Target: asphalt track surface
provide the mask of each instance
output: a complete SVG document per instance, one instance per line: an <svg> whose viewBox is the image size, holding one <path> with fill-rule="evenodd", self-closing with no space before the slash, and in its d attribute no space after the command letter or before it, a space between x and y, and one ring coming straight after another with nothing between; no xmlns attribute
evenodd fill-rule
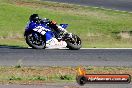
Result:
<svg viewBox="0 0 132 88"><path fill-rule="evenodd" d="M130 11L131 13L132 9L132 0L41 0L44 1L50 1L59 2L66 3L75 4L89 6L99 7L104 8L117 10Z"/></svg>
<svg viewBox="0 0 132 88"><path fill-rule="evenodd" d="M27 66L37 65L38 66L71 66L88 65L97 66L132 66L132 49L85 49L77 50L59 49L35 49L25 48L9 46L0 46L0 65L5 65L10 66L18 64L21 64Z"/></svg>

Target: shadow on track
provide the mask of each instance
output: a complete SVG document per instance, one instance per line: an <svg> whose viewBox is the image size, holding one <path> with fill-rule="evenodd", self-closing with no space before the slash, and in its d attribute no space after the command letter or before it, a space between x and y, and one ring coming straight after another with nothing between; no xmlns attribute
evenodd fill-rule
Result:
<svg viewBox="0 0 132 88"><path fill-rule="evenodd" d="M12 45L0 45L0 48L4 48L13 49L33 49L31 48L24 47L18 46L13 45L15 46Z"/></svg>
<svg viewBox="0 0 132 88"><path fill-rule="evenodd" d="M0 49L1 48L14 49L32 49L34 48L23 47L19 46L15 45L17 46L13 45L0 45ZM67 48L62 49L64 48L60 49L56 48L51 49L48 48L44 49L33 49L36 50L69 50L68 48L66 49Z"/></svg>

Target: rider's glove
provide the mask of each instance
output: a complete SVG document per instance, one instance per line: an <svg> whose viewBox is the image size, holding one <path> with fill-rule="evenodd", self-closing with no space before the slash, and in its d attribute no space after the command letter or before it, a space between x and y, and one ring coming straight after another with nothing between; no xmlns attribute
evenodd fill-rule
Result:
<svg viewBox="0 0 132 88"><path fill-rule="evenodd" d="M63 28L60 26L58 26L58 29L62 31L64 34L67 33L67 30Z"/></svg>

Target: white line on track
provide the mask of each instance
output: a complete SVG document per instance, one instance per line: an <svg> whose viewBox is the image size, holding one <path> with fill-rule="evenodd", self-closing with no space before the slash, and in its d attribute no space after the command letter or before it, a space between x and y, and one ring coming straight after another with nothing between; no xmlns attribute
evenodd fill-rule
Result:
<svg viewBox="0 0 132 88"><path fill-rule="evenodd" d="M80 48L83 49L132 49L132 48Z"/></svg>
<svg viewBox="0 0 132 88"><path fill-rule="evenodd" d="M121 50L126 49L132 49L132 48L80 48L83 49L91 49L96 50L100 49L101 50L106 49L110 50L109 49ZM45 48L48 49L69 49L67 48ZM27 48L31 48L33 47L29 47Z"/></svg>

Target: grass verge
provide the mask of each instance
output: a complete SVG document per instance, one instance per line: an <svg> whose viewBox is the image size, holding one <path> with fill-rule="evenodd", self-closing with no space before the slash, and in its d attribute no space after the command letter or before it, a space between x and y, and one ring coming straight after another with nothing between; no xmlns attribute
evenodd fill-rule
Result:
<svg viewBox="0 0 132 88"><path fill-rule="evenodd" d="M26 67L19 65L21 66L16 65L16 66L9 67L5 66L1 66L0 69L0 84L39 84L48 83L65 82L75 82L76 75L77 71L77 67L47 67L46 66L44 67L40 66L42 67L34 66L36 67ZM88 74L130 74L132 77L132 68L130 67L99 67L91 66L87 66L85 67Z"/></svg>
<svg viewBox="0 0 132 88"><path fill-rule="evenodd" d="M34 13L37 13L44 17L56 20L59 23L67 23L70 25L68 29L71 32L76 34L80 36L83 42L83 47L95 47L93 48L100 47L132 47L132 39L131 34L123 34L123 38L121 33L119 32L126 31L132 31L132 15L131 13L118 11L101 9L101 8L88 7L73 5L56 3L48 2L43 2L39 0L0 0L0 21L0 31L1 29L0 36L0 44L3 45L10 45L10 44L22 46L28 47L27 46L23 38L23 36L24 28L27 22L30 15ZM112 34L114 33L119 33L118 35ZM10 41L7 40L15 40L14 42ZM19 42L23 42L21 43L17 43ZM8 42L4 42L7 41L8 41Z"/></svg>

